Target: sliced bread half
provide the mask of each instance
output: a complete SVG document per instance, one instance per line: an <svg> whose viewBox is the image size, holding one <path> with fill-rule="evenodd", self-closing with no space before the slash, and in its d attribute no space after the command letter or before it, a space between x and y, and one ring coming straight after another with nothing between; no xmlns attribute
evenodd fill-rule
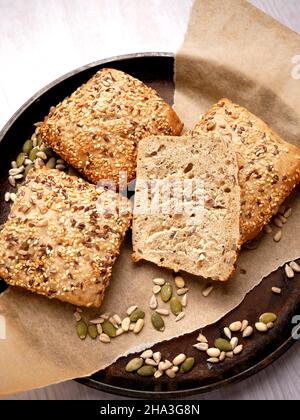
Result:
<svg viewBox="0 0 300 420"><path fill-rule="evenodd" d="M202 133L191 137L150 137L140 141L138 151L137 178L133 224L133 261L144 259L177 272L181 270L195 275L214 280L227 281L235 270L235 266L239 251L239 241L240 189L238 183L238 169L236 155L229 139Z"/></svg>

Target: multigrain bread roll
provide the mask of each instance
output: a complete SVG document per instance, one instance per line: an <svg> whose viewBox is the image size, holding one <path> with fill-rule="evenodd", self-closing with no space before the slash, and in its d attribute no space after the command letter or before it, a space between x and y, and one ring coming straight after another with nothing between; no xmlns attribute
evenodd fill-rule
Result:
<svg viewBox="0 0 300 420"><path fill-rule="evenodd" d="M177 272L181 270L206 278L222 281L228 280L235 270L235 265L239 251L239 240L240 190L237 177L238 171L236 156L231 142L219 136L202 133L193 137L150 137L139 142L136 190L133 223L133 260L138 261L144 259Z"/></svg>
<svg viewBox="0 0 300 420"><path fill-rule="evenodd" d="M91 182L96 183L100 180L111 180L118 184L120 172L127 172L128 183L135 178L137 145L140 140L149 135L180 135L183 125L174 111L155 91L138 80L120 71L112 69L103 69L98 72L85 84L80 87L69 97L53 108L40 127L39 133L45 143L52 147L62 158L79 171Z"/></svg>
<svg viewBox="0 0 300 420"><path fill-rule="evenodd" d="M281 205L300 181L300 149L286 142L260 119L241 106L237 105L226 99L222 99L208 111L194 129L193 134L214 133L231 139L236 150L239 167L239 182L241 189L241 221L240 226L242 243L253 239L260 233L263 228L278 211Z"/></svg>
<svg viewBox="0 0 300 420"><path fill-rule="evenodd" d="M118 201L116 194L96 187L78 178L69 176L60 171L42 169L37 171L31 171L24 185L20 188L8 219L0 233L0 276L10 285L19 286L34 292L79 306L96 307L100 306L111 275L113 265L119 253L122 241L131 220L131 213L128 199ZM119 208L123 213L119 214Z"/></svg>

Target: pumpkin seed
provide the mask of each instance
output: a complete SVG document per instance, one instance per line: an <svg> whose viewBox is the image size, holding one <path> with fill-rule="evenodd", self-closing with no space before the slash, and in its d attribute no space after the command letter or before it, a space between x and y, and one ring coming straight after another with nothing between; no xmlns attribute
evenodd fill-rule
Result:
<svg viewBox="0 0 300 420"><path fill-rule="evenodd" d="M143 366L137 370L137 374L140 376L145 377L149 377L154 375L156 371L155 367L148 365L144 365L146 366Z"/></svg>
<svg viewBox="0 0 300 420"><path fill-rule="evenodd" d="M32 161L36 160L37 156L38 151L39 153L39 148L36 147L32 149L29 155L29 159Z"/></svg>
<svg viewBox="0 0 300 420"><path fill-rule="evenodd" d="M221 352L225 351L226 352L232 351L232 347L230 343L226 340L222 338L217 338L219 339L216 339L214 344L216 348L220 350Z"/></svg>
<svg viewBox="0 0 300 420"><path fill-rule="evenodd" d="M239 345L233 350L233 354L236 355L240 354L243 350L244 346L243 348L243 345Z"/></svg>
<svg viewBox="0 0 300 420"><path fill-rule="evenodd" d="M299 273L300 273L300 267L298 263L294 261L290 263L290 266L294 272Z"/></svg>
<svg viewBox="0 0 300 420"><path fill-rule="evenodd" d="M129 373L137 371L143 366L144 362L145 361L141 358L135 358L128 362L128 364L126 366L125 371Z"/></svg>
<svg viewBox="0 0 300 420"><path fill-rule="evenodd" d="M32 163L26 166L24 174L25 176L26 177L31 170L34 169L34 165Z"/></svg>
<svg viewBox="0 0 300 420"><path fill-rule="evenodd" d="M18 168L22 166L27 156L26 154L22 152L23 153L19 153L19 155L18 155L16 160L17 166Z"/></svg>
<svg viewBox="0 0 300 420"><path fill-rule="evenodd" d="M156 312L155 311L152 315L151 320L152 324L156 330L160 331L164 331L165 327L165 324L163 318Z"/></svg>
<svg viewBox="0 0 300 420"><path fill-rule="evenodd" d="M176 366L180 365L185 361L187 357L184 353L180 354L174 358L172 363Z"/></svg>
<svg viewBox="0 0 300 420"><path fill-rule="evenodd" d="M198 343L194 345L193 346L193 347L200 351L206 352L208 350L209 346L207 343Z"/></svg>
<svg viewBox="0 0 300 420"><path fill-rule="evenodd" d="M102 329L105 334L112 338L116 337L116 329L112 323L108 321L105 321L102 325Z"/></svg>
<svg viewBox="0 0 300 420"><path fill-rule="evenodd" d="M88 327L88 333L89 335L92 339L96 339L98 335L98 331L96 325L92 324L91 323Z"/></svg>
<svg viewBox="0 0 300 420"><path fill-rule="evenodd" d="M176 316L178 316L182 311L182 306L181 302L177 297L173 297L170 302L170 308L172 313Z"/></svg>
<svg viewBox="0 0 300 420"><path fill-rule="evenodd" d="M253 327L249 326L244 330L242 337L243 335L243 338L247 338L251 336L252 335L254 330L253 331Z"/></svg>
<svg viewBox="0 0 300 420"><path fill-rule="evenodd" d="M165 372L167 376L171 379L174 379L176 377L176 373L171 369L167 369L169 370L165 370L167 371Z"/></svg>
<svg viewBox="0 0 300 420"><path fill-rule="evenodd" d="M173 289L171 284L169 283L165 283L162 287L160 292L161 298L165 303L170 301L171 298L173 293Z"/></svg>
<svg viewBox="0 0 300 420"><path fill-rule="evenodd" d="M135 309L131 314L130 317L130 321L132 322L136 322L140 319L143 319L145 317L145 313L139 308Z"/></svg>
<svg viewBox="0 0 300 420"><path fill-rule="evenodd" d="M134 334L139 334L142 330L144 327L145 323L144 319L140 318L136 323L133 330Z"/></svg>
<svg viewBox="0 0 300 420"><path fill-rule="evenodd" d="M227 327L225 327L223 331L224 331L225 336L230 339L232 338L232 334L229 328Z"/></svg>
<svg viewBox="0 0 300 420"><path fill-rule="evenodd" d="M221 351L219 349L215 348L209 348L206 353L207 353L208 356L214 358L219 358L219 357L221 353Z"/></svg>
<svg viewBox="0 0 300 420"><path fill-rule="evenodd" d="M277 318L277 315L273 313L265 313L261 315L259 319L259 322L262 323L266 324L266 325L271 322L276 322Z"/></svg>
<svg viewBox="0 0 300 420"><path fill-rule="evenodd" d="M178 276L176 276L175 279L175 284L178 289L181 289L185 287L185 282L183 278L184 277Z"/></svg>
<svg viewBox="0 0 300 420"><path fill-rule="evenodd" d="M49 159L46 165L49 169L54 169L56 165L56 159L53 157Z"/></svg>
<svg viewBox="0 0 300 420"><path fill-rule="evenodd" d="M150 309L155 310L157 308L158 304L157 300L155 295L153 294L150 300L149 305Z"/></svg>
<svg viewBox="0 0 300 420"><path fill-rule="evenodd" d="M195 364L195 359L192 357L188 357L183 363L180 368L180 372L182 373L186 373L190 372L193 368Z"/></svg>
<svg viewBox="0 0 300 420"><path fill-rule="evenodd" d="M77 322L76 327L77 334L80 339L83 340L86 338L88 332L88 328L86 323L82 320L81 320Z"/></svg>
<svg viewBox="0 0 300 420"><path fill-rule="evenodd" d="M255 324L255 328L260 332L264 332L268 331L268 329L267 325L261 322L259 322Z"/></svg>
<svg viewBox="0 0 300 420"><path fill-rule="evenodd" d="M144 359L152 358L153 354L153 351L150 349L146 350L139 356Z"/></svg>
<svg viewBox="0 0 300 420"><path fill-rule="evenodd" d="M295 276L295 274L292 268L287 264L285 266L285 273L288 279L293 279Z"/></svg>
<svg viewBox="0 0 300 420"><path fill-rule="evenodd" d="M161 278L157 278L153 279L153 282L155 285L162 286L165 284L165 280Z"/></svg>
<svg viewBox="0 0 300 420"><path fill-rule="evenodd" d="M235 321L237 322L232 322L234 323L230 324L229 328L232 332L236 332L240 331L242 327L242 323L239 321Z"/></svg>
<svg viewBox="0 0 300 420"><path fill-rule="evenodd" d="M22 149L25 154L28 155L31 151L33 147L33 143L31 139L30 139L26 141L23 146L23 149Z"/></svg>

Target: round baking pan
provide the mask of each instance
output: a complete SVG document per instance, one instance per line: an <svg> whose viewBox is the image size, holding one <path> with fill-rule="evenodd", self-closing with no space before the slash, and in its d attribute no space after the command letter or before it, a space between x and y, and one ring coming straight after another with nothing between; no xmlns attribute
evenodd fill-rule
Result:
<svg viewBox="0 0 300 420"><path fill-rule="evenodd" d="M259 286L249 293L240 306L217 323L204 329L203 332L210 341L221 334L224 326L236 320L247 319L253 325L261 313L271 309L280 316L274 328L266 334L255 333L252 338L243 341L245 348L241 355L214 366L207 366L206 355L192 348L200 331L157 344L154 349L161 352L165 358L172 358L180 352L186 353L196 358L196 364L193 370L187 374L178 376L172 380L164 376L157 380L153 378L144 378L124 372L128 359L122 358L106 369L95 374L91 377L77 380L81 383L100 390L124 396L155 399L188 396L214 390L224 385L242 380L256 373L274 361L290 348L295 342L291 334L294 327L292 323L293 316L300 312L300 275L296 275L292 281L286 279L283 268L281 268L264 279ZM86 81L97 71L105 66L122 70L136 77L157 90L166 101L172 104L174 91L174 58L172 54L164 53L143 53L111 58L87 65L69 73L55 81L40 91L19 109L2 130L0 134L0 194L2 198L0 204L0 223L4 223L9 211L9 206L3 202L3 194L11 189L7 180L7 175L11 161L15 159L23 142L33 133L33 124L43 119L49 110L50 106L55 105ZM283 292L279 297L271 293L271 287L275 285L282 288ZM5 283L0 280L0 292L5 289Z"/></svg>

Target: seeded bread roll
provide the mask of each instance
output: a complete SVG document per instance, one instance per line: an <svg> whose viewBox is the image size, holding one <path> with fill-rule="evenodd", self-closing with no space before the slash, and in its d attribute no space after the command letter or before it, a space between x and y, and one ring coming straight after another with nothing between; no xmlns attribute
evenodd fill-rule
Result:
<svg viewBox="0 0 300 420"><path fill-rule="evenodd" d="M39 133L45 143L52 147L62 158L79 171L91 182L96 183L100 180L112 180L118 185L120 171L127 172L128 183L135 178L137 145L140 140L149 135L180 135L183 125L174 111L155 91L138 80L120 71L111 69L103 69L96 73L87 83L83 85L50 112L39 129Z"/></svg>
<svg viewBox="0 0 300 420"><path fill-rule="evenodd" d="M227 281L234 272L239 249L239 238L240 190L237 178L238 168L235 154L231 142L220 137L201 133L193 137L150 137L139 142L136 190L133 223L133 261L144 259L177 272L181 270L206 278L222 281ZM182 193L185 199L182 206Z"/></svg>
<svg viewBox="0 0 300 420"><path fill-rule="evenodd" d="M241 242L246 242L255 238L278 211L281 205L300 181L300 149L286 142L260 119L241 106L237 105L226 99L222 99L207 112L195 128L193 133L212 132L232 139L237 155L239 167L239 182L241 189Z"/></svg>
<svg viewBox="0 0 300 420"><path fill-rule="evenodd" d="M0 276L10 285L19 286L34 292L79 306L96 307L100 306L111 275L113 265L119 253L122 241L131 219L129 201L125 199L118 202L116 194L96 187L78 178L69 176L57 170L43 169L36 171L31 171L24 185L20 188L8 219L0 233ZM118 212L118 206L125 212L121 216ZM112 207L116 200L116 210ZM107 211L101 213L101 208Z"/></svg>

